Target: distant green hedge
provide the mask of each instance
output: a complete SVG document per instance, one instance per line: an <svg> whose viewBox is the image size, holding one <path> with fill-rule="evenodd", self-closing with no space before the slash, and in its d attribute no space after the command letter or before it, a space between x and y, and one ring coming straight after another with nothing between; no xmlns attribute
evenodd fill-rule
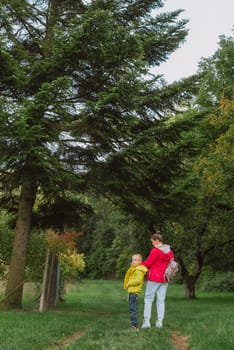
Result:
<svg viewBox="0 0 234 350"><path fill-rule="evenodd" d="M228 292L234 292L234 271L224 272L216 272L216 273L209 271L210 272L206 271L202 276L200 281L199 282L199 289L203 291L209 291Z"/></svg>

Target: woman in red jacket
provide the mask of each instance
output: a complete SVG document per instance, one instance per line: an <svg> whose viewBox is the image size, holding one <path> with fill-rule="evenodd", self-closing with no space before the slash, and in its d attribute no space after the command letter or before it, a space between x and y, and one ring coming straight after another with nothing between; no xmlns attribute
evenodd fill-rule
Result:
<svg viewBox="0 0 234 350"><path fill-rule="evenodd" d="M165 311L165 301L168 284L168 282L165 278L164 274L167 266L170 260L174 258L174 255L169 245L163 243L163 239L160 231L156 231L151 237L152 246L153 246L149 255L141 264L148 268L147 278L147 282L144 301L144 318L142 328L150 328L150 324L152 304L156 295L157 296L156 300L157 320L155 326L158 328L162 328Z"/></svg>

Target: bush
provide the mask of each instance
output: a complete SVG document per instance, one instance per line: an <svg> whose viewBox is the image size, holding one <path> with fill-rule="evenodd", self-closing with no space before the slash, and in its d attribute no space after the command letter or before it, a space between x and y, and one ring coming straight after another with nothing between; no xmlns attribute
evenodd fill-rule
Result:
<svg viewBox="0 0 234 350"><path fill-rule="evenodd" d="M208 291L227 292L234 292L234 271L224 272L217 272L215 273L210 271L203 274L200 281L199 282L199 289L203 291Z"/></svg>
<svg viewBox="0 0 234 350"><path fill-rule="evenodd" d="M41 282L43 277L44 266L47 246L46 243L45 239L45 235L43 231L39 231L33 230L30 234L28 245L27 254L26 266L25 271L25 280L29 282Z"/></svg>
<svg viewBox="0 0 234 350"><path fill-rule="evenodd" d="M119 256L116 263L116 277L120 279L120 278L123 279L128 268L130 267L132 254L133 254L132 251L130 251L129 247L126 247Z"/></svg>
<svg viewBox="0 0 234 350"><path fill-rule="evenodd" d="M1 256L1 253L0 256L0 280L3 279L5 279L8 272L8 267L5 263Z"/></svg>
<svg viewBox="0 0 234 350"><path fill-rule="evenodd" d="M11 228L12 216L5 211L1 210L3 211L0 211L0 253L2 261L5 265L9 265L12 250L14 235L14 230Z"/></svg>

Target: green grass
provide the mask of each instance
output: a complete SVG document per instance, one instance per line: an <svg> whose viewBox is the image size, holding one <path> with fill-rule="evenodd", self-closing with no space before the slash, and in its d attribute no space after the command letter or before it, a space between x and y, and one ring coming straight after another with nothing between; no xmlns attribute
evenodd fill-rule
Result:
<svg viewBox="0 0 234 350"><path fill-rule="evenodd" d="M167 320L171 328L179 329L181 333L189 336L189 343L192 350L234 350L234 334L233 330L234 326L234 293L197 293L197 300L186 300L178 297L179 293L180 287L176 286L172 286L169 290L168 297Z"/></svg>
<svg viewBox="0 0 234 350"><path fill-rule="evenodd" d="M169 285L166 303L166 315L163 329L157 329L153 327L149 330L141 330L137 332L129 330L129 319L126 292L122 290L122 282L118 281L90 280L85 280L75 286L70 286L66 296L66 302L59 305L55 310L40 314L36 309L37 305L33 299L35 295L31 292L24 295L24 303L25 311L0 312L0 350L55 350L59 349L80 350L119 350L125 349L144 350L148 349L161 350L175 350L171 340L172 331L176 330L182 335L188 336L188 345L191 350L234 350L234 337L233 333L234 321L234 295L230 293L200 293L197 300L184 300L183 295L183 286ZM64 346L59 343L79 330L83 335ZM143 301L143 295L140 299L139 319L142 323ZM152 325L155 320L155 307L153 307L152 318Z"/></svg>

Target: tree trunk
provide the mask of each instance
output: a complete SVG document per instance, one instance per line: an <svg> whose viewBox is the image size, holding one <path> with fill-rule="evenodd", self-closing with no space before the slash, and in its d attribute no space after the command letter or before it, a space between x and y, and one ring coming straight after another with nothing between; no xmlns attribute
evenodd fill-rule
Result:
<svg viewBox="0 0 234 350"><path fill-rule="evenodd" d="M189 277L185 279L185 297L189 299L194 299L196 298L195 291L195 281L193 277L189 276Z"/></svg>
<svg viewBox="0 0 234 350"><path fill-rule="evenodd" d="M201 273L202 269L203 260L204 260L201 256L201 254L197 254L197 266L195 271L190 275L188 270L185 265L183 258L181 256L177 256L177 259L180 265L181 270L181 274L183 278L185 285L185 297L189 299L194 299L196 298L195 289L196 283Z"/></svg>
<svg viewBox="0 0 234 350"><path fill-rule="evenodd" d="M3 305L4 309L18 309L22 308L22 299L23 291L24 275L26 260L28 238L31 226L32 211L35 200L36 188L33 184L29 182L25 182L22 186L20 195L18 212L15 231L12 254L11 258L9 271L8 278Z"/></svg>

